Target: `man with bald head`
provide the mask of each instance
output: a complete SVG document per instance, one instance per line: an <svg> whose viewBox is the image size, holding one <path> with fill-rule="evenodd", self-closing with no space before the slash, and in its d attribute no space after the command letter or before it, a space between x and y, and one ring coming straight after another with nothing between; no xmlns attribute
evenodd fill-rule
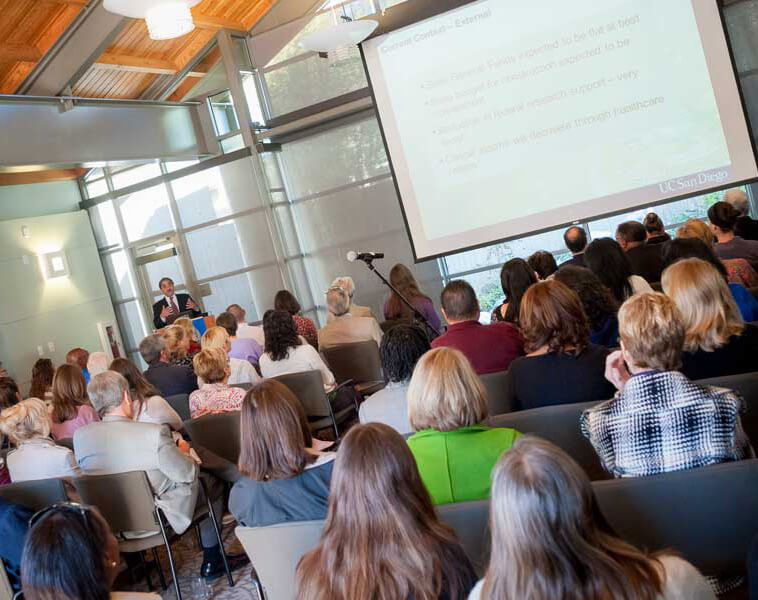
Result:
<svg viewBox="0 0 758 600"><path fill-rule="evenodd" d="M225 312L232 314L237 321L238 326L236 336L239 338L247 338L255 340L263 348L265 345L265 339L262 327L249 325L246 320L246 310L236 303L228 306Z"/></svg>
<svg viewBox="0 0 758 600"><path fill-rule="evenodd" d="M746 192L741 189L738 188L727 191L724 195L723 200L733 206L742 215L738 218L735 230L735 235L747 240L758 240L758 220L752 219L749 215L750 206Z"/></svg>
<svg viewBox="0 0 758 600"><path fill-rule="evenodd" d="M572 226L565 231L564 236L564 242L566 246L572 253L572 258L562 263L561 266L570 265L584 267L584 253L588 242L585 230L579 226Z"/></svg>

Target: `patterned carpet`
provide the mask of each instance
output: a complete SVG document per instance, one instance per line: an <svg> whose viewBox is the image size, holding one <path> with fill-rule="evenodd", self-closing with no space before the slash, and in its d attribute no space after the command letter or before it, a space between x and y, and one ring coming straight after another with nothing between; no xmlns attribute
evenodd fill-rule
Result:
<svg viewBox="0 0 758 600"><path fill-rule="evenodd" d="M198 548L197 539L191 530L172 544L172 550L179 577L183 600L199 600L205 596L192 589L192 579L197 580L202 560L202 551ZM233 572L235 587L230 587L225 576L220 577L209 584L210 591L208 597L219 600L260 600L251 579L251 568L249 564ZM152 571L152 579L155 590L165 600L176 600L176 595L170 576L168 561L165 550L160 548L159 555L168 589L161 591L156 571ZM131 583L128 573L122 573L114 586L117 591L135 591L146 592L150 590L142 574L137 572L136 577L141 577L141 581ZM228 553L244 553L234 534L234 523L223 527L222 536Z"/></svg>

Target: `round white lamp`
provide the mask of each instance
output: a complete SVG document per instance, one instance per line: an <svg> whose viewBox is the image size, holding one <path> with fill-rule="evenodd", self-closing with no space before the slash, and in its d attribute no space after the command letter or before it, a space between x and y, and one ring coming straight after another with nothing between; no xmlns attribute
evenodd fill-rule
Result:
<svg viewBox="0 0 758 600"><path fill-rule="evenodd" d="M163 40L177 38L190 32L195 28L190 9L202 0L104 0L103 5L106 10L126 17L138 19L145 19L150 38L154 40Z"/></svg>

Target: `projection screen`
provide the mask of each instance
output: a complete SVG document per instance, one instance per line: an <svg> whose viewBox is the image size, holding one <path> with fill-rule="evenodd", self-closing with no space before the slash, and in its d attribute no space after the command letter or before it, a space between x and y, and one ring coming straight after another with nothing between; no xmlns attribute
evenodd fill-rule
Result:
<svg viewBox="0 0 758 600"><path fill-rule="evenodd" d="M480 0L363 42L364 58L416 260L422 260L587 219L747 182L758 177L754 148L716 0L543 0L532 3Z"/></svg>

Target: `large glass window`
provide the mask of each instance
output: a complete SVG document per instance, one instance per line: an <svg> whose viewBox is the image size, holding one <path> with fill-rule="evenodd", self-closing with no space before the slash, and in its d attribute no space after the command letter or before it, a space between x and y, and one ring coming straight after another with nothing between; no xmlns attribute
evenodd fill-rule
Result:
<svg viewBox="0 0 758 600"><path fill-rule="evenodd" d="M168 193L164 183L153 187L135 192L119 199L120 205L120 212L129 241L134 241L174 230L174 226L170 211Z"/></svg>
<svg viewBox="0 0 758 600"><path fill-rule="evenodd" d="M122 243L120 230L112 200L108 200L94 206L89 213L96 240L98 247L102 248Z"/></svg>
<svg viewBox="0 0 758 600"><path fill-rule="evenodd" d="M120 250L103 255L102 260L106 278L109 283L112 296L114 301L137 297L137 291L129 269L129 259L125 250Z"/></svg>
<svg viewBox="0 0 758 600"><path fill-rule="evenodd" d="M208 98L213 118L214 125L217 136L222 136L231 132L239 129L239 122L235 110L231 94L229 90L225 90Z"/></svg>

